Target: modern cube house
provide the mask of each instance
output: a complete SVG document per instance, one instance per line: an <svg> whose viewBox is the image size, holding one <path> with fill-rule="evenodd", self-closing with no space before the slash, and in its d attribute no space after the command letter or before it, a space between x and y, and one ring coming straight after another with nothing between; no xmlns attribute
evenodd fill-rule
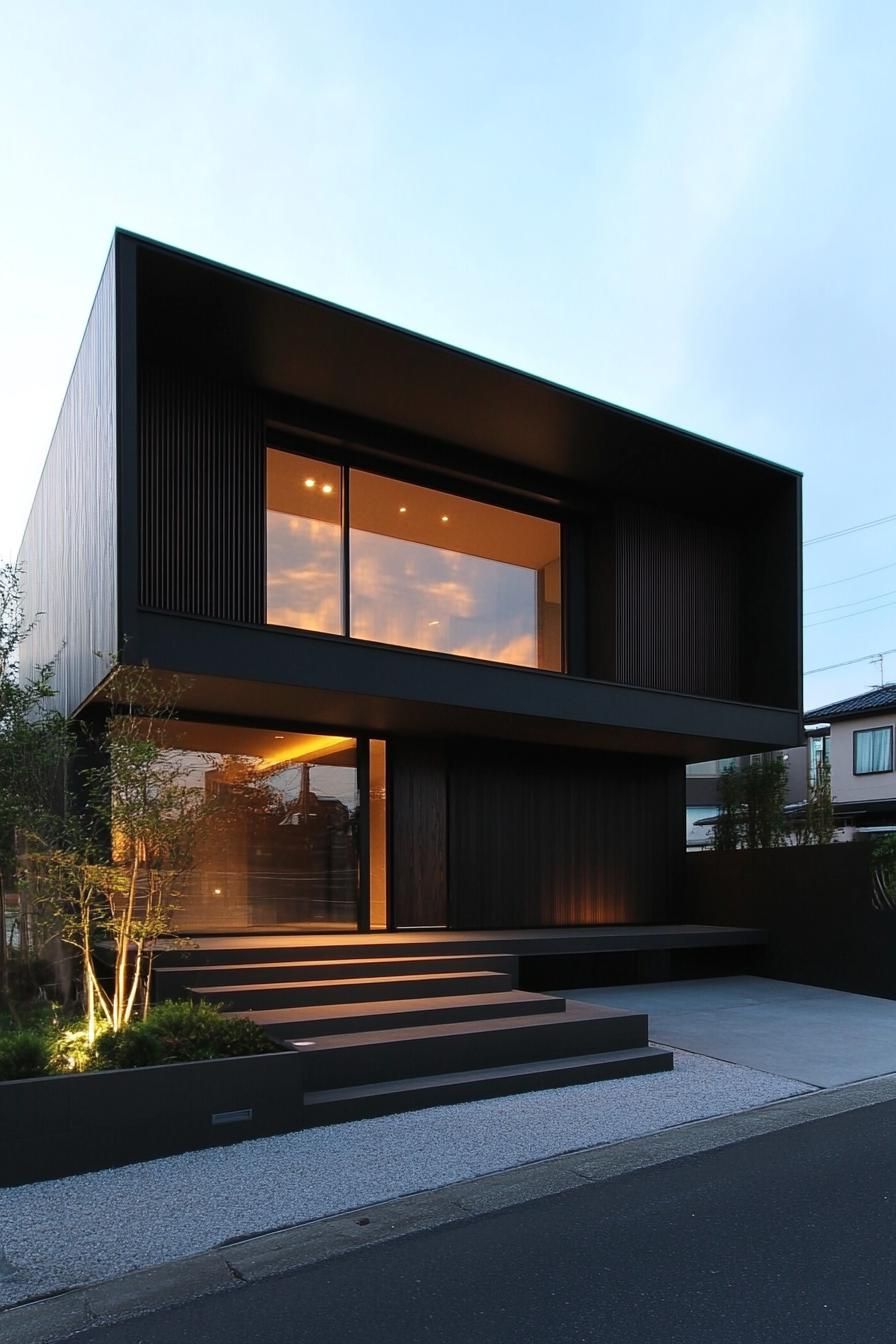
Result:
<svg viewBox="0 0 896 1344"><path fill-rule="evenodd" d="M337 306L132 235L117 231L72 376L20 553L30 614L43 613L23 650L24 670L56 656L60 704L77 717L110 713L106 652L180 683L178 717L158 722L159 739L180 756L196 788L233 794L228 837L199 853L179 919L188 932L525 929L673 922L683 871L684 764L791 745L801 739L800 478L796 472Z"/></svg>

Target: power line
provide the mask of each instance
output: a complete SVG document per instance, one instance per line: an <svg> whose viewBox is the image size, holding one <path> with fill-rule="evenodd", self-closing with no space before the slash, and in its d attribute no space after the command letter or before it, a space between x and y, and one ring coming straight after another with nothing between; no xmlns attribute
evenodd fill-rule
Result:
<svg viewBox="0 0 896 1344"><path fill-rule="evenodd" d="M850 602L835 605L827 608L817 609L804 613L807 616L824 613L830 611L839 610L884 598L896 595L896 590L889 590L880 594L872 595L864 599L855 599Z"/></svg>
<svg viewBox="0 0 896 1344"><path fill-rule="evenodd" d="M807 676L865 662L870 662L882 656L896 653L896 648L864 656L819 668L806 670L803 675Z"/></svg>
<svg viewBox="0 0 896 1344"><path fill-rule="evenodd" d="M872 520L830 533L821 535L804 541L804 547L824 542L870 528L896 521L896 513Z"/></svg>
<svg viewBox="0 0 896 1344"><path fill-rule="evenodd" d="M820 622L812 622L807 625L804 625L804 629L810 629L822 625L867 614L885 608L896 606L896 601L879 604L880 605L866 609L865 611L848 613L842 616L832 617Z"/></svg>
<svg viewBox="0 0 896 1344"><path fill-rule="evenodd" d="M877 573L892 568L896 567L896 562L889 562L891 563L866 571L860 573L804 588L804 592L809 592L832 586Z"/></svg>

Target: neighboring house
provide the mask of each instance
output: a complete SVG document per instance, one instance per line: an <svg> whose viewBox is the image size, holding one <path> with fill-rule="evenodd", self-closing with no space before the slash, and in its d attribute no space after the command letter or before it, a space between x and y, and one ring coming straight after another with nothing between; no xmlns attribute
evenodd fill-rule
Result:
<svg viewBox="0 0 896 1344"><path fill-rule="evenodd" d="M826 757L830 766L835 817L844 839L859 839L896 826L896 754L894 750L894 729L896 725L896 682L814 709L805 715L812 762Z"/></svg>
<svg viewBox="0 0 896 1344"><path fill-rule="evenodd" d="M802 816L810 783L822 761L829 765L838 841L861 839L896 827L896 751L896 684L891 684L808 711L804 716L806 745L779 753L788 764L787 808L795 822ZM689 849L706 847L712 843L712 819L718 815L719 778L725 767L744 764L750 756L689 764L686 769L686 844Z"/></svg>
<svg viewBox="0 0 896 1344"><path fill-rule="evenodd" d="M680 839L686 762L779 749L800 738L799 474L397 328L120 231L113 242L21 548L29 616L43 613L21 653L24 672L56 655L61 706L90 723L113 711L99 649L186 679L178 719L158 722L158 738L179 754L197 788L232 795L230 831L202 852L179 918L188 931L472 929L666 922L672 916L685 865ZM857 760L892 770L892 720L874 711L890 740L860 745ZM855 796L882 798L883 774L861 776Z"/></svg>
<svg viewBox="0 0 896 1344"><path fill-rule="evenodd" d="M712 845L713 836L712 820L719 814L719 779L724 770L730 767L746 765L751 759L758 759L761 753L745 756L688 764L686 768L686 821L685 832L687 849L701 849ZM798 746L789 748L786 752L768 753L781 757L787 764L787 805L792 806L805 801L806 796L807 748Z"/></svg>

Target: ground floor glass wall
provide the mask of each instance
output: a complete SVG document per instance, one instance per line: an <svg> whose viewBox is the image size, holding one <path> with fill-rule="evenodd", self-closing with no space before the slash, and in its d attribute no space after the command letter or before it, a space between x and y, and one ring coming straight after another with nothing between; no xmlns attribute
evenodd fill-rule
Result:
<svg viewBox="0 0 896 1344"><path fill-rule="evenodd" d="M164 769L177 768L185 785L202 800L201 823L193 849L192 864L182 881L176 923L184 931L288 925L313 931L353 930L359 925L359 797L356 741L352 738L267 730L252 727L166 720L158 723L158 737L165 749Z"/></svg>

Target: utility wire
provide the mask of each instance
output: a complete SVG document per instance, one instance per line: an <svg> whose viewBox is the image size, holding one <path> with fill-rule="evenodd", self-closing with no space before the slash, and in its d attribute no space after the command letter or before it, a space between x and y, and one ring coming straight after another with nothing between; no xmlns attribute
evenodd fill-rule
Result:
<svg viewBox="0 0 896 1344"><path fill-rule="evenodd" d="M804 615L809 616L837 610L842 610L847 607L853 607L868 602L875 601L881 598L890 597L896 595L896 590L888 590L888 591L861 599L855 599L852 601L804 613Z"/></svg>
<svg viewBox="0 0 896 1344"><path fill-rule="evenodd" d="M832 586L850 581L896 567L896 562L890 562L890 563L867 571L819 584L810 586L804 588L804 592L809 592Z"/></svg>
<svg viewBox="0 0 896 1344"><path fill-rule="evenodd" d="M867 662L871 662L881 657L896 653L896 648L848 660L835 664L804 671L804 676L807 676L861 663Z"/></svg>
<svg viewBox="0 0 896 1344"><path fill-rule="evenodd" d="M861 615L869 614L872 612L889 607L896 606L896 601L880 604L865 611L848 613L844 615L834 617L830 617L823 621L819 622L812 622L807 625L804 625L804 629L809 629L826 624L845 619L849 619Z"/></svg>
<svg viewBox="0 0 896 1344"><path fill-rule="evenodd" d="M870 528L896 521L896 514L879 518L826 534L805 540L802 546L806 547L824 542Z"/></svg>

